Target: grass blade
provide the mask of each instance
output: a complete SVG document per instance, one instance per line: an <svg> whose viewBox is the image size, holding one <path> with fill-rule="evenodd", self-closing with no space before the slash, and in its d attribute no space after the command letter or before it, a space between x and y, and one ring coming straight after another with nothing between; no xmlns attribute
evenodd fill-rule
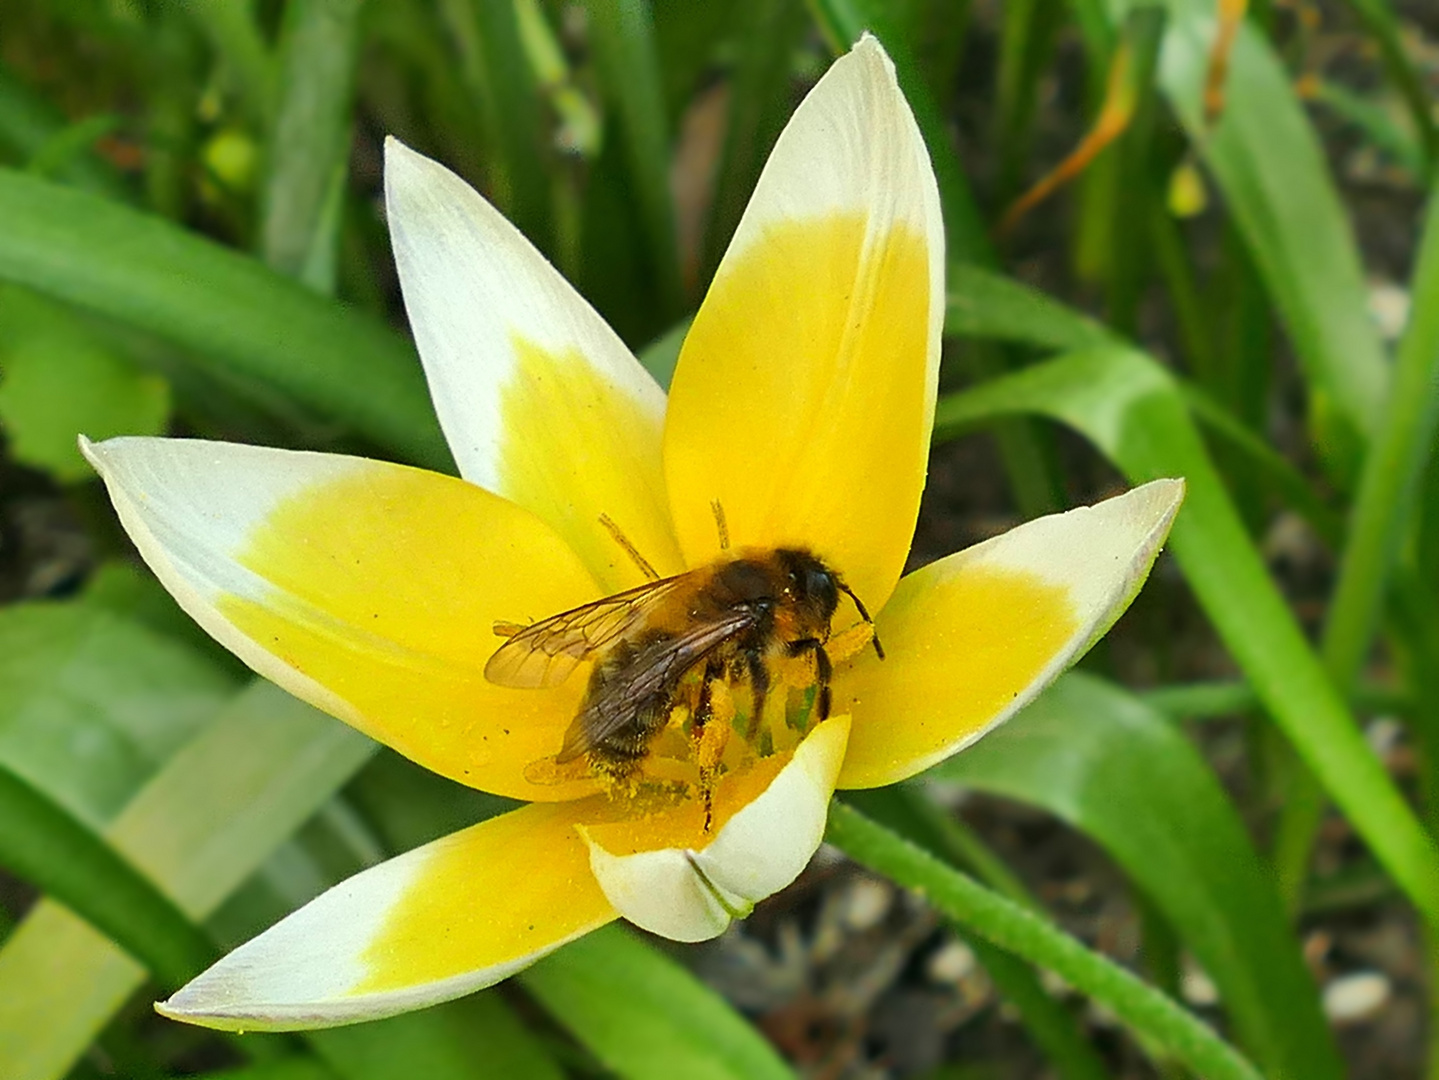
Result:
<svg viewBox="0 0 1439 1080"><path fill-rule="evenodd" d="M497 206L541 251L552 251L553 243L550 215L551 182L542 154L547 132L536 78L524 45L514 0L443 0L440 9L457 43L464 80L483 117L487 145L485 155L489 193Z"/></svg>
<svg viewBox="0 0 1439 1080"><path fill-rule="evenodd" d="M1283 732L1429 924L1439 926L1439 866L1434 845L1369 747L1268 574L1201 443L1177 385L1166 371L1142 353L1118 347L1071 354L941 401L936 414L936 436L942 438L963 426L1004 415L1043 414L1081 431L1135 483L1162 476L1184 476L1188 484L1188 497L1171 536L1171 547L1207 615Z"/></svg>
<svg viewBox="0 0 1439 1080"><path fill-rule="evenodd" d="M189 350L198 362L268 385L354 429L413 463L444 469L453 467L430 406L420 367L409 345L382 324L322 298L266 269L263 265L159 219L86 194L0 168L0 279L21 282L36 290L147 331Z"/></svg>
<svg viewBox="0 0 1439 1080"><path fill-rule="evenodd" d="M426 1080L507 1080L518 1076L528 1080L563 1080L564 1073L496 993L481 993L455 1002L377 1022L306 1033L306 1037L322 1057L344 1080L408 1080L421 1076Z"/></svg>
<svg viewBox="0 0 1439 1080"><path fill-rule="evenodd" d="M237 687L224 669L192 648L110 612L94 610L87 604L31 603L0 609L0 765L26 780L87 827L98 831L175 751L204 726Z"/></svg>
<svg viewBox="0 0 1439 1080"><path fill-rule="evenodd" d="M204 732L177 753L104 832L111 845L173 898L188 918L203 920L231 893L371 755L375 745L359 734L259 680L228 704ZM64 1075L109 1019L144 980L144 969L88 924L56 903L41 901L0 949L0 1075L18 1080L44 1080Z"/></svg>
<svg viewBox="0 0 1439 1080"><path fill-rule="evenodd" d="M101 839L45 795L8 770L0 766L0 864L90 922L146 966L163 986L178 987L217 957L213 943L172 902Z"/></svg>
<svg viewBox="0 0 1439 1080"><path fill-rule="evenodd" d="M589 0L585 7L589 15L590 37L606 94L618 114L629 170L644 227L655 277L665 315L676 318L685 307L680 285L675 213L669 185L670 138L652 20L644 0Z"/></svg>
<svg viewBox="0 0 1439 1080"><path fill-rule="evenodd" d="M284 275L299 278L322 295L332 292L339 213L325 213L338 183L342 188L348 164L355 68L360 41L359 18L364 0L294 0L286 6L280 49L281 88L278 112L269 143L262 212L260 249L267 264Z"/></svg>
<svg viewBox="0 0 1439 1080"><path fill-rule="evenodd" d="M1311 396L1311 425L1323 456L1345 476L1362 442L1376 432L1388 377L1383 349L1367 311L1367 293L1350 223L1331 178L1322 149L1278 58L1254 26L1240 26L1230 58L1226 97L1230 105L1212 132L1205 127L1203 95L1214 28L1212 5L1201 0L1175 0L1160 67L1161 84L1215 178L1284 321L1307 378Z"/></svg>
<svg viewBox="0 0 1439 1080"><path fill-rule="evenodd" d="M1067 351L1114 343L1117 338L1104 325L1081 314L1041 292L1005 276L973 264L951 263L947 272L946 335L1006 341L1036 346L1055 351Z"/></svg>
<svg viewBox="0 0 1439 1080"><path fill-rule="evenodd" d="M620 927L610 925L543 959L519 977L526 989L598 1056L605 1066L627 1080L669 1080L675 1076L695 1080L793 1080L793 1073L768 1043L724 1001L676 963Z"/></svg>

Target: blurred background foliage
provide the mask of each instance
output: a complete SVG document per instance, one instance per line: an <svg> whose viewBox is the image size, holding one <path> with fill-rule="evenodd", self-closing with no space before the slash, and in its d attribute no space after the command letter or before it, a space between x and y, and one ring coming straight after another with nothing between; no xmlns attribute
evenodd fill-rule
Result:
<svg viewBox="0 0 1439 1080"><path fill-rule="evenodd" d="M0 43L0 1078L222 1076L255 1080L522 1077L1366 1077L1439 1076L1439 469L1431 467L1439 389L1438 12L1423 0L243 0L5 0ZM837 803L827 849L803 880L714 947L678 951L616 927L568 947L500 989L380 1024L293 1036L224 1037L157 1020L148 1005L229 947L353 871L507 806L429 775L251 676L188 622L133 556L74 437L167 433L368 454L450 469L405 327L380 202L382 138L389 133L458 170L496 203L600 310L662 382L774 140L805 89L866 28L884 40L929 145L942 192L950 262L943 393L913 566L1037 515L1163 474L1187 477L1190 497L1149 590L1094 656L1007 728L916 782Z"/></svg>

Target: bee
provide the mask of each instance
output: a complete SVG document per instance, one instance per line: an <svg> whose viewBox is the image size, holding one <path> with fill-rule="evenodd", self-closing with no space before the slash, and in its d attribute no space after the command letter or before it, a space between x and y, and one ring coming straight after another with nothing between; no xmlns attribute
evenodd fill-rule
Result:
<svg viewBox="0 0 1439 1080"><path fill-rule="evenodd" d="M719 679L748 681L752 698L748 736L755 736L771 681L769 661L773 654L814 657L817 719L830 715L832 665L825 649L841 594L850 597L864 622L873 625L867 610L839 574L814 554L798 547L747 553L625 591L527 625L495 623L495 633L508 638L487 661L485 677L494 684L518 688L554 687L564 682L581 663L592 662L588 686L554 763L560 766L585 756L610 772L623 775L648 754L650 742L666 724L681 683L690 673L704 669L693 724L697 733L711 716L711 685ZM885 655L876 637L871 637L878 656Z"/></svg>

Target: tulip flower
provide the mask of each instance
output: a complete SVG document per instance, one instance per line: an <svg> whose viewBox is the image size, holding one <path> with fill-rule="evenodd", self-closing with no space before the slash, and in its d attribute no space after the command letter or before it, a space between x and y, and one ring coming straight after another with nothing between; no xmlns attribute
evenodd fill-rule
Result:
<svg viewBox="0 0 1439 1080"><path fill-rule="evenodd" d="M437 411L462 479L356 457L187 440L120 438L84 446L141 554L189 615L259 674L438 774L527 804L355 874L225 957L158 1007L164 1015L212 1027L253 1030L324 1026L392 1015L484 988L617 916L677 941L708 939L797 877L820 843L833 791L899 782L954 753L1021 708L1112 625L1145 579L1182 498L1182 481L1157 481L1097 505L1043 518L902 577L918 513L935 407L945 295L940 203L926 149L881 45L867 36L817 83L781 135L682 348L668 397L599 316L491 205L447 169L390 139L386 149L386 208L407 311ZM842 595L826 645L833 667L829 716L816 709L817 657L771 650L769 707L757 713L743 678L718 678L704 737L694 737L697 671L665 686L669 717L630 770L609 769L592 754L558 760L589 684L582 670L550 686L501 685L484 670L505 639L494 628L542 619L671 576L782 551L811 553L872 613L883 659L857 606Z"/></svg>

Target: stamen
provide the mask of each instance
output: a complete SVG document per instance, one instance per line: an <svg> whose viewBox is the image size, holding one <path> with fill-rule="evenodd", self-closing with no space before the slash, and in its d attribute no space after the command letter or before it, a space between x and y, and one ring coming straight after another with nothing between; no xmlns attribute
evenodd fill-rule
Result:
<svg viewBox="0 0 1439 1080"><path fill-rule="evenodd" d="M646 579L650 581L658 581L661 577L627 537L615 522L606 514L600 514L599 520L619 546L629 555Z"/></svg>
<svg viewBox="0 0 1439 1080"><path fill-rule="evenodd" d="M725 513L719 499L714 499L711 505L718 533L720 550L727 551L730 545L730 540Z"/></svg>

